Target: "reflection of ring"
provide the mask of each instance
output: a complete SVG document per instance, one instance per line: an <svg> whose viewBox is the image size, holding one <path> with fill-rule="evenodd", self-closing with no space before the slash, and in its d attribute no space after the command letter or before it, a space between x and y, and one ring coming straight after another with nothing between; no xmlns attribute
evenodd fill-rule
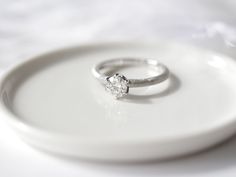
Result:
<svg viewBox="0 0 236 177"><path fill-rule="evenodd" d="M148 59L125 58L116 58L118 59L113 59L104 61L100 63L93 67L92 72L95 77L103 84L105 85L107 91L108 91L117 98L119 98L124 96L129 93L129 88L132 87L142 87L157 84L162 82L167 79L169 75L169 71L167 67L156 60ZM146 78L136 79L128 79L124 76L118 73L112 76L110 76L106 75L104 71L102 70L116 67L131 66L135 66L138 65L146 65L150 67L155 67L155 69L157 69L158 74L155 76L150 77Z"/></svg>

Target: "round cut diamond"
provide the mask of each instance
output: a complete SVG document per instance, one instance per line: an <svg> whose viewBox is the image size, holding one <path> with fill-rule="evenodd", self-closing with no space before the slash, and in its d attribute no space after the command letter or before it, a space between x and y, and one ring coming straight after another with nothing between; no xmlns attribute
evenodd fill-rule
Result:
<svg viewBox="0 0 236 177"><path fill-rule="evenodd" d="M107 91L111 93L111 94L115 96L115 98L120 98L127 94L129 90L128 81L125 77L125 76L118 74L116 74L112 76L108 78L107 77L107 81L105 85Z"/></svg>

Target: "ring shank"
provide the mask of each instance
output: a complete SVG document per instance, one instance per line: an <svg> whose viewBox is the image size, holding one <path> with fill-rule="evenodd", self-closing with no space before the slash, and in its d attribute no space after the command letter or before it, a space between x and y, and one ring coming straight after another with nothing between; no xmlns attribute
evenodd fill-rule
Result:
<svg viewBox="0 0 236 177"><path fill-rule="evenodd" d="M146 78L136 79L128 79L129 81L129 87L142 87L157 84L164 81L165 80L169 77L169 71L167 67L156 60L151 59L147 59L127 58L118 58L116 59L112 59L104 61L93 67L92 71L94 76L100 81L104 84L105 84L107 78L110 77L101 72L104 68L119 67L123 66L127 66L132 65L130 66L141 65L145 65L150 67L155 67L158 69L159 73L158 75Z"/></svg>

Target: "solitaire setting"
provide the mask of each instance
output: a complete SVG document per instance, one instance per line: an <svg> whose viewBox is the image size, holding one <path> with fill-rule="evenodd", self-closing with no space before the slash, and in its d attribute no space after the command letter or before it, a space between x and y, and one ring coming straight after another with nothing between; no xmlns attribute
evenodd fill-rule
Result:
<svg viewBox="0 0 236 177"><path fill-rule="evenodd" d="M106 90L113 95L116 99L121 98L128 94L129 93L129 89L133 87L141 87L148 86L161 83L167 79L168 79L169 75L169 71L167 67L161 63L156 60L150 59L128 58L118 58L116 59L105 60L105 61L99 63L92 68L92 72L95 78L99 81L104 85ZM111 69L127 66L135 66L137 65L145 65L149 67L153 67L158 71L157 75L150 77L146 78L134 79L128 79L124 76L121 74L117 73L111 76L105 72L104 73L104 69Z"/></svg>
<svg viewBox="0 0 236 177"><path fill-rule="evenodd" d="M129 90L129 88L128 83L129 83L128 79L124 76L120 74L116 73L116 74L110 77L109 76L106 80L108 81L105 83L105 87L108 92L109 92L117 98L117 99L122 97L128 94Z"/></svg>

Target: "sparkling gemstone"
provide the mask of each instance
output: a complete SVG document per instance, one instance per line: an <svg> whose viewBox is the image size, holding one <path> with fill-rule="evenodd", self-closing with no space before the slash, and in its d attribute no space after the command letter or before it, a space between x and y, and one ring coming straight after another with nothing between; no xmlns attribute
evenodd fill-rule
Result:
<svg viewBox="0 0 236 177"><path fill-rule="evenodd" d="M128 81L125 77L125 76L118 74L116 74L112 76L107 79L107 83L105 85L107 91L111 93L111 94L115 96L115 98L120 98L124 96L128 93L129 90Z"/></svg>

